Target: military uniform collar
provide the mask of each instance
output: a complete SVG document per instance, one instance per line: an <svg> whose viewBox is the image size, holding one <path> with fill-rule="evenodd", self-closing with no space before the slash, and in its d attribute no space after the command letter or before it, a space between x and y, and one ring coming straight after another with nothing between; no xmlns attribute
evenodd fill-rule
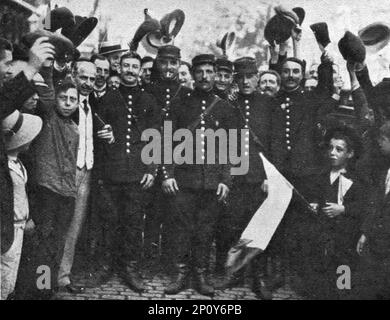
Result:
<svg viewBox="0 0 390 320"><path fill-rule="evenodd" d="M290 97L299 96L305 93L302 87L298 87L297 89L293 91L289 91L289 92L282 89L281 89L277 95L277 97L281 98Z"/></svg>
<svg viewBox="0 0 390 320"><path fill-rule="evenodd" d="M209 99L210 97L214 97L215 95L213 91L214 90L206 91L208 92L198 89L199 88L195 88L193 91L193 95L199 98L204 99Z"/></svg>

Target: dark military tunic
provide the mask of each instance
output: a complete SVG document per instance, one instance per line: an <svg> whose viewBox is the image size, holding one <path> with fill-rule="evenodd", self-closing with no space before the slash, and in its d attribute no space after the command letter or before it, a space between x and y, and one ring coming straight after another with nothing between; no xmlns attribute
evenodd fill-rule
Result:
<svg viewBox="0 0 390 320"><path fill-rule="evenodd" d="M109 263L115 262L119 263L119 267L123 268L131 262L139 260L141 254L142 242L143 218L145 211L145 207L148 202L148 192L141 189L140 182L145 173L156 175L156 165L146 165L141 158L141 152L147 142L141 140L142 132L147 128L159 128L159 118L158 109L154 98L139 87L128 87L121 85L119 90L107 92L99 104L99 112L104 121L112 126L115 139L113 144L105 146L103 157L103 180L116 210L107 210L106 215L106 229L108 241L106 251L107 255L111 256Z"/></svg>
<svg viewBox="0 0 390 320"><path fill-rule="evenodd" d="M230 186L231 182L230 171L230 164L218 164L218 151L215 155L215 164L206 164L207 149L205 135L201 133L201 146L199 158L205 160L205 164L194 164L166 165L163 171L163 179L175 178L180 189L173 201L175 208L170 227L175 237L174 247L177 263L189 263L190 252L192 252L193 263L198 267L203 268L207 265L207 257L213 236L213 231L216 220L219 205L216 194L217 188L220 183ZM181 99L175 100L172 104L172 116L173 130L189 128L217 97L211 92L204 92L196 89ZM235 119L233 109L227 102L220 100L206 117L201 120L196 128L202 131L209 129L213 130L235 128ZM195 141L193 147L194 161L196 158ZM215 151L219 150L219 146L216 142Z"/></svg>

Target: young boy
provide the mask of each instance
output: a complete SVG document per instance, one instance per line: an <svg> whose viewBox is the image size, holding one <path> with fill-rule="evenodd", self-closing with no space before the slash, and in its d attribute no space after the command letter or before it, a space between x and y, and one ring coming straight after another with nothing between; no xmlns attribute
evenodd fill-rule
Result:
<svg viewBox="0 0 390 320"><path fill-rule="evenodd" d="M345 126L340 126L329 130L325 136L324 141L327 148L327 165L323 170L308 181L309 191L307 191L307 198L316 212L307 218L307 223L302 233L303 237L307 240L303 245L302 251L303 275L307 291L313 298L326 299L333 299L343 297L344 292L337 287L337 280L339 276L337 272L338 266L347 265L351 270L355 269L357 256L355 252L355 245L358 238L362 217L365 213L365 191L358 177L353 171L354 160L359 157L362 148L360 138L353 129Z"/></svg>
<svg viewBox="0 0 390 320"><path fill-rule="evenodd" d="M43 111L44 124L41 133L34 144L33 152L34 160L34 176L37 187L37 209L33 217L36 227L36 240L37 244L32 254L29 268L30 276L30 281L25 290L26 298L48 298L52 294L52 290L56 285L56 278L58 270L58 266L62 256L65 244L65 234L69 227L74 208L76 193L76 167L79 136L77 124L73 121L71 116L78 108L78 93L75 83L66 81L56 87L55 95L57 103ZM41 274L37 274L37 268L41 265L46 265L50 267L52 279L49 288L37 288L36 281Z"/></svg>
<svg viewBox="0 0 390 320"><path fill-rule="evenodd" d="M359 266L359 284L357 292L359 299L390 299L390 196L390 121L386 121L379 129L378 141L379 149L379 154L371 154L371 179L374 183L371 193L369 204L370 204L368 214L361 228L362 232L356 248L358 253L361 257L361 262Z"/></svg>
<svg viewBox="0 0 390 320"><path fill-rule="evenodd" d="M20 153L27 151L31 142L38 134L42 127L42 121L39 117L15 111L2 121L2 129L5 140L5 144L11 178L13 183L14 207L14 240L12 246L8 251L1 255L1 300L7 299L14 290L17 277L22 249L24 230L32 227L32 223L27 223L29 216L29 205L26 191L27 173L25 168L18 157Z"/></svg>

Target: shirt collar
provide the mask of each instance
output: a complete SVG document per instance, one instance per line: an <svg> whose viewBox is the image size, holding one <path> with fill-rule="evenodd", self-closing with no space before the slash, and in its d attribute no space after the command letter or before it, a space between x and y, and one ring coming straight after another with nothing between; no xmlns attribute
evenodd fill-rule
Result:
<svg viewBox="0 0 390 320"><path fill-rule="evenodd" d="M346 170L345 168L341 168L343 169L335 170L331 170L330 175L330 183L332 184L338 179L340 175L345 175L347 171Z"/></svg>

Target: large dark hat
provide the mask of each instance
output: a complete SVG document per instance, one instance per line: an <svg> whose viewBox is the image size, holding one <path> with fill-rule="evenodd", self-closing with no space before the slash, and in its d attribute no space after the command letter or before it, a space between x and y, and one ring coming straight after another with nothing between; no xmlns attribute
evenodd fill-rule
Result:
<svg viewBox="0 0 390 320"><path fill-rule="evenodd" d="M158 48L165 45L171 44L174 39L177 35L181 29L184 23L185 15L183 11L179 9L177 9L172 12L164 16L160 21L160 29L150 32L146 36L146 44L151 48L157 49Z"/></svg>
<svg viewBox="0 0 390 320"><path fill-rule="evenodd" d="M75 24L76 23L75 18L73 14L68 8L64 7L59 7L52 10L51 9L50 16L50 31L54 32L55 31L62 28L72 28Z"/></svg>
<svg viewBox="0 0 390 320"><path fill-rule="evenodd" d="M254 58L250 57L243 57L234 61L234 67L235 73L240 74L245 74L258 73L258 71L256 61Z"/></svg>
<svg viewBox="0 0 390 320"><path fill-rule="evenodd" d="M157 56L157 60L159 58L168 58L179 59L181 58L180 49L177 47L173 45L167 45L158 48Z"/></svg>
<svg viewBox="0 0 390 320"><path fill-rule="evenodd" d="M302 25L303 22L305 17L305 10L303 8L299 7L295 7L291 10L294 12L295 12L298 17L299 21L298 24L301 25Z"/></svg>
<svg viewBox="0 0 390 320"><path fill-rule="evenodd" d="M224 70L228 72L233 73L234 66L232 62L225 58L220 58L216 60L216 66L217 70Z"/></svg>
<svg viewBox="0 0 390 320"><path fill-rule="evenodd" d="M317 42L325 48L331 41L330 42L328 27L326 23L324 22L321 22L317 23L310 25L310 27L314 34Z"/></svg>
<svg viewBox="0 0 390 320"><path fill-rule="evenodd" d="M214 55L212 54L202 54L195 56L192 60L192 67L194 68L200 65L206 64L210 64L215 65L216 60Z"/></svg>
<svg viewBox="0 0 390 320"><path fill-rule="evenodd" d="M55 60L64 60L68 61L73 59L75 52L74 46L72 42L66 37L60 34L55 33L45 30L38 30L33 32L29 33L23 36L21 44L27 48L31 48L34 43L38 38L43 37L47 37L49 38L48 42L55 46Z"/></svg>
<svg viewBox="0 0 390 320"><path fill-rule="evenodd" d="M78 47L90 34L94 29L98 23L98 19L94 17L92 17L86 18L88 17L75 16L75 20L76 22L74 26L68 27L63 27L61 33L72 41L75 47Z"/></svg>
<svg viewBox="0 0 390 320"><path fill-rule="evenodd" d="M363 63L365 59L366 53L366 51L363 43L361 39L349 31L346 31L345 35L341 38L338 44L339 50L345 60L355 62Z"/></svg>
<svg viewBox="0 0 390 320"><path fill-rule="evenodd" d="M373 53L377 52L385 47L389 43L390 39L390 29L388 25L384 23L380 22L376 22L369 25L362 29L358 33L359 37L361 38L367 50Z"/></svg>
<svg viewBox="0 0 390 320"><path fill-rule="evenodd" d="M291 35L291 31L301 22L298 16L293 10L288 10L280 5L275 8L276 15L271 18L267 23L265 27L264 34L265 39L272 45L275 41L279 44L289 39Z"/></svg>
<svg viewBox="0 0 390 320"><path fill-rule="evenodd" d="M143 23L139 26L135 33L133 38L129 44L130 50L135 52L138 48L139 44L144 37L148 34L152 32L156 32L160 30L161 26L159 21L151 17L148 13L148 9L144 9L144 15L145 15Z"/></svg>

